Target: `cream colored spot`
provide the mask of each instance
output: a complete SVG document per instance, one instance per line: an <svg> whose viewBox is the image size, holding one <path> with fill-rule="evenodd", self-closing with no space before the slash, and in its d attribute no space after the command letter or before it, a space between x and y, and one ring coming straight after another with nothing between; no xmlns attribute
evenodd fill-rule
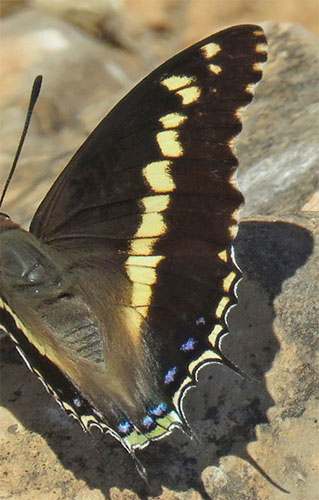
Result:
<svg viewBox="0 0 319 500"><path fill-rule="evenodd" d="M222 72L222 68L220 66L212 64L211 64L208 66L210 71L217 75L221 73Z"/></svg>
<svg viewBox="0 0 319 500"><path fill-rule="evenodd" d="M234 138L233 138L229 140L228 145L231 151L235 156L236 153L236 149L235 145Z"/></svg>
<svg viewBox="0 0 319 500"><path fill-rule="evenodd" d="M161 438L171 433L173 428L177 426L181 427L182 422L179 416L175 411L171 411L169 414L162 418L157 418L157 426L153 430L145 432L145 434L134 431L130 433L127 437L124 437L127 449L139 449L143 448L148 444L150 440L156 440Z"/></svg>
<svg viewBox="0 0 319 500"><path fill-rule="evenodd" d="M147 307L140 306L136 308L137 312L143 316L145 318L147 318L149 310L149 308Z"/></svg>
<svg viewBox="0 0 319 500"><path fill-rule="evenodd" d="M231 176L229 180L229 183L236 189L238 189L237 176L236 172L234 172Z"/></svg>
<svg viewBox="0 0 319 500"><path fill-rule="evenodd" d="M198 366L198 365L206 361L211 360L209 361L215 360L219 360L222 358L218 354L211 350L207 350L198 358L189 364L189 373L192 375Z"/></svg>
<svg viewBox="0 0 319 500"><path fill-rule="evenodd" d="M26 335L26 328L19 318L13 311L7 303L0 298L0 307L1 307L7 311L12 317L16 324L17 328L24 332Z"/></svg>
<svg viewBox="0 0 319 500"><path fill-rule="evenodd" d="M234 114L235 114L235 116L240 122L241 120L245 110L248 107L246 106L241 106L237 108Z"/></svg>
<svg viewBox="0 0 319 500"><path fill-rule="evenodd" d="M45 381L44 381L41 373L34 367L32 367L32 370L37 376L39 378L44 385L45 383ZM23 352L22 350L21 352ZM19 351L20 353L20 350Z"/></svg>
<svg viewBox="0 0 319 500"><path fill-rule="evenodd" d="M137 266L155 268L164 258L164 256L158 255L154 256L129 256L125 264L127 266Z"/></svg>
<svg viewBox="0 0 319 500"><path fill-rule="evenodd" d="M142 215L142 220L140 225L134 238L137 238L158 237L166 232L166 224L163 217L161 213L151 213L149 214L147 213Z"/></svg>
<svg viewBox="0 0 319 500"><path fill-rule="evenodd" d="M134 256L148 256L152 255L153 251L153 248L155 244L158 240L157 238L142 238L140 239L135 239L131 241L130 249L130 253Z"/></svg>
<svg viewBox="0 0 319 500"><path fill-rule="evenodd" d="M152 196L146 197L141 199L142 204L144 205L144 209L145 213L154 213L161 212L165 211L168 207L170 199L169 195L154 195L156 196Z"/></svg>
<svg viewBox="0 0 319 500"><path fill-rule="evenodd" d="M264 32L261 30L256 30L252 33L256 36L264 36Z"/></svg>
<svg viewBox="0 0 319 500"><path fill-rule="evenodd" d="M246 86L245 91L248 93L253 94L255 89L257 85L257 83L251 83Z"/></svg>
<svg viewBox="0 0 319 500"><path fill-rule="evenodd" d="M160 427L164 427L165 429L169 429L172 423L173 425L177 423L183 424L182 423L180 416L174 411L171 411L168 415L161 418L157 419L157 421Z"/></svg>
<svg viewBox="0 0 319 500"><path fill-rule="evenodd" d="M223 290L228 293L236 277L236 273L232 272L228 274L228 276L224 278L223 283Z"/></svg>
<svg viewBox="0 0 319 500"><path fill-rule="evenodd" d="M141 306L148 306L150 302L152 294L152 288L150 285L139 283L134 283L132 293L132 306L136 307Z"/></svg>
<svg viewBox="0 0 319 500"><path fill-rule="evenodd" d="M114 433L112 429L108 426L102 422L99 421L98 424L99 428L105 429L104 430L104 432L108 431L112 436L116 438L117 434L118 433Z"/></svg>
<svg viewBox="0 0 319 500"><path fill-rule="evenodd" d="M178 91L177 93L182 99L182 103L183 105L187 105L196 102L199 98L201 94L201 91L199 87L195 86L192 86Z"/></svg>
<svg viewBox="0 0 319 500"><path fill-rule="evenodd" d="M216 345L217 339L219 335L223 330L223 328L220 324L216 324L213 329L208 338L210 343L214 348Z"/></svg>
<svg viewBox="0 0 319 500"><path fill-rule="evenodd" d="M229 227L229 233L231 238L234 239L235 239L238 233L238 220L239 210L235 210L232 215Z"/></svg>
<svg viewBox="0 0 319 500"><path fill-rule="evenodd" d="M229 227L229 232L232 239L235 239L238 233L238 227L237 223L234 224Z"/></svg>
<svg viewBox="0 0 319 500"><path fill-rule="evenodd" d="M187 118L187 116L179 113L170 113L161 117L159 120L162 124L165 129L175 128L179 127L182 123L184 123Z"/></svg>
<svg viewBox="0 0 319 500"><path fill-rule="evenodd" d="M213 57L218 53L219 53L221 49L219 45L213 42L211 42L201 47L201 49L204 55L204 57L208 59Z"/></svg>
<svg viewBox="0 0 319 500"><path fill-rule="evenodd" d="M179 141L179 136L177 131L173 130L168 130L166 131L159 132L156 136L157 141L161 150L162 154L167 157L179 157L183 155L183 149L181 144Z"/></svg>
<svg viewBox="0 0 319 500"><path fill-rule="evenodd" d="M69 411L73 413L74 413L74 408L69 404L65 401L62 401L63 408L67 411ZM82 417L81 418L82 420Z"/></svg>
<svg viewBox="0 0 319 500"><path fill-rule="evenodd" d="M135 266L127 266L126 268L127 274L129 278L133 283L134 281L134 288L136 283L144 284L149 285L153 285L156 281L156 269L154 268Z"/></svg>
<svg viewBox="0 0 319 500"><path fill-rule="evenodd" d="M256 45L255 50L258 53L267 53L268 49L267 45L263 43L260 43Z"/></svg>
<svg viewBox="0 0 319 500"><path fill-rule="evenodd" d="M253 70L257 72L261 72L263 70L264 64L265 63L259 62L255 62L253 65Z"/></svg>
<svg viewBox="0 0 319 500"><path fill-rule="evenodd" d="M184 391L187 385L191 384L192 380L190 377L186 377L183 382L179 388L174 394L173 399L173 403L177 411L182 413L183 415L182 408L180 408L180 398Z"/></svg>
<svg viewBox="0 0 319 500"><path fill-rule="evenodd" d="M149 303L151 299L152 291L151 287L144 285L134 284L132 292L132 297L131 301L133 307L125 307L125 319L127 330L129 333L130 339L135 343L138 348L140 347L141 325L144 321L143 316L141 316L135 308L135 305L139 305L134 303L134 301L138 302L141 300L146 301L145 306ZM143 291L141 287L144 287Z"/></svg>
<svg viewBox="0 0 319 500"><path fill-rule="evenodd" d="M92 421L97 422L97 421L94 417L86 415L81 415L80 419L83 425L86 429L89 429L89 425ZM74 410L73 411L74 413Z"/></svg>
<svg viewBox="0 0 319 500"><path fill-rule="evenodd" d="M147 165L143 170L143 175L146 180L153 191L158 193L163 192L169 192L173 191L176 187L174 182L171 176L170 165L171 167L171 162L167 160L162 161L154 162Z"/></svg>
<svg viewBox="0 0 319 500"><path fill-rule="evenodd" d="M161 81L161 84L165 86L171 91L176 90L189 85L195 80L191 77L174 75Z"/></svg>
<svg viewBox="0 0 319 500"><path fill-rule="evenodd" d="M219 253L218 252L218 256L222 261L227 262L228 258L227 256L227 252L225 250L223 251Z"/></svg>
<svg viewBox="0 0 319 500"><path fill-rule="evenodd" d="M216 309L216 316L218 319L222 317L226 307L230 300L230 298L226 296L224 296L220 301Z"/></svg>
<svg viewBox="0 0 319 500"><path fill-rule="evenodd" d="M232 214L232 222L236 225L239 218L239 215L240 211L238 208L234 210Z"/></svg>

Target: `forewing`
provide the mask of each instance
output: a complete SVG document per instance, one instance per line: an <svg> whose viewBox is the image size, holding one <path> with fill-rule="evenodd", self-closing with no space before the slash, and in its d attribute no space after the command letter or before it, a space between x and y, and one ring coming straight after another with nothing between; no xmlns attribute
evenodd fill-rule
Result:
<svg viewBox="0 0 319 500"><path fill-rule="evenodd" d="M238 163L233 150L233 139L241 131L240 112L252 100L254 86L262 77L262 64L266 59L266 39L260 27L247 25L231 28L209 37L177 55L154 71L131 91L98 126L68 164L38 209L31 224L31 230L35 235L69 255L90 252L103 275L105 259L114 265L114 283L124 277L128 283L130 300L124 303L120 287L112 287L106 279L104 288L98 290L108 301L108 295L116 289L116 302L121 312L126 307L127 333L137 345L142 343L154 358L156 383L161 389L164 397L174 401L175 408L181 414L183 393L194 382L198 368L211 360L223 361L219 340L227 332L226 315L235 300L234 288L240 274L231 259L230 245L236 234L238 208L244 199L235 184L235 171ZM130 447L142 443L135 437L128 438ZM141 430L147 434L148 428Z"/></svg>

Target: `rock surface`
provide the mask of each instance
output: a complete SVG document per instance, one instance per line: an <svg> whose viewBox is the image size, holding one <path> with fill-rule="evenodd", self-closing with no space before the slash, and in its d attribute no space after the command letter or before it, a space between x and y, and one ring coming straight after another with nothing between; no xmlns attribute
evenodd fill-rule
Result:
<svg viewBox="0 0 319 500"><path fill-rule="evenodd" d="M319 116L318 84L319 80L319 40L300 26L292 26L288 24L266 23L265 28L269 43L269 56L262 81L256 90L256 99L253 106L247 108L244 115L244 130L239 137L237 151L240 162L238 182L245 195L246 204L242 212L243 217L258 214L282 214L301 209L305 202L319 189L319 150L318 146Z"/></svg>
<svg viewBox="0 0 319 500"><path fill-rule="evenodd" d="M21 500L103 500L132 500L151 498L165 500L196 500L212 498L216 500L313 500L318 490L318 455L314 445L318 435L318 365L314 356L318 350L318 282L319 214L314 212L298 212L313 199L318 188L318 157L314 145L316 140L315 121L319 110L312 93L317 71L313 64L318 41L298 26L267 24L266 28L270 45L270 58L263 82L257 89L256 99L245 115L245 128L236 145L240 162L240 183L246 197L246 214L254 219L242 222L236 244L238 260L246 278L241 282L239 303L230 316L231 334L224 339L223 348L228 357L259 382L255 383L242 379L223 367L211 366L201 371L199 385L187 395L186 413L200 441L194 444L178 432L169 438L151 445L138 455L149 472L152 491L147 492L125 451L111 438L105 436L104 463L100 458L92 443L71 419L67 418L21 361L7 336L1 336L0 497ZM2 99L0 105L3 122L1 129L0 186L10 164L22 124L28 91L34 74L44 71L46 81L17 173L3 208L16 220L26 224L58 172L91 129L133 82L145 73L145 58L106 47L59 21L34 11L26 11L2 20L1 45L6 76L0 79ZM290 491L290 497L271 484L250 463L254 461L281 487ZM45 30L52 34L50 47L35 45ZM273 185L273 177L289 162L284 181ZM294 65L296 49L298 53L298 66ZM319 209L315 202L310 208Z"/></svg>
<svg viewBox="0 0 319 500"><path fill-rule="evenodd" d="M138 57L119 49L113 51L109 48L86 36L63 22L34 11L27 10L5 19L1 22L0 73L0 106L2 121L0 132L1 151L0 162L0 185L4 184L23 125L32 83L37 74L44 75L43 88L33 116L32 126L26 142L20 164L15 176L13 187L8 193L7 203L14 206L16 211L13 216L18 218L22 224L27 225L39 201L45 194L49 185L95 126L145 71L143 63ZM21 187L15 192L14 184Z"/></svg>

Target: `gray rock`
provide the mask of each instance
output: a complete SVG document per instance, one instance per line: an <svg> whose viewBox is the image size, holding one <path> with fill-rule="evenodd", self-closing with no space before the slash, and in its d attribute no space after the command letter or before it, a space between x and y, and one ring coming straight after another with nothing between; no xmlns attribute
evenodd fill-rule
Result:
<svg viewBox="0 0 319 500"><path fill-rule="evenodd" d="M240 162L238 182L245 195L246 204L242 212L243 216L262 214L282 214L301 209L304 204L319 187L319 53L319 41L313 34L298 25L271 23L265 23L264 27L269 43L269 59L265 68L263 80L257 88L253 107L249 107L244 113L244 129L237 142L237 151Z"/></svg>
<svg viewBox="0 0 319 500"><path fill-rule="evenodd" d="M32 123L15 177L6 199L6 206L13 207L12 216L26 227L31 219L36 207L47 191L48 187L89 133L110 109L145 71L143 63L138 57L119 49L111 49L84 35L74 28L63 22L31 10L25 10L1 21L1 60L0 75L1 87L0 108L2 121L0 131L0 138L2 153L0 157L0 185L3 185L14 156L23 125L31 86L36 75L41 73L44 77L43 88L33 116Z"/></svg>
<svg viewBox="0 0 319 500"><path fill-rule="evenodd" d="M128 37L128 29L125 30L123 15L125 10L123 0L91 0L88 2L85 0L56 0L53 2L49 0L30 0L30 4L35 8L45 13L63 20L91 35L95 38L100 38L111 42L115 44L127 45L133 43L132 37Z"/></svg>

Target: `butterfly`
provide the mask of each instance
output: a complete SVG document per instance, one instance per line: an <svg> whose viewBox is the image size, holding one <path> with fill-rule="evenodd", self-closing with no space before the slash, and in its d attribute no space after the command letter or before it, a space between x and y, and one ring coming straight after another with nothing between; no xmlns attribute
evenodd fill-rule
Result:
<svg viewBox="0 0 319 500"><path fill-rule="evenodd" d="M236 301L236 286L242 274L235 263L231 243L236 235L239 209L244 197L236 186L235 176L238 163L233 148L234 137L241 131L241 111L252 101L254 88L262 76L262 67L267 57L266 39L262 29L253 25L242 25L229 28L205 39L176 55L153 71L119 102L90 135L59 176L41 203L32 220L29 232L22 229L5 214L0 215L0 298L1 323L10 335L23 359L65 411L77 420L85 431L90 432L94 426L117 439L134 458L136 450L171 433L175 427L191 433L183 408L183 400L189 388L196 384L198 371L208 363L218 362L236 369L221 351L222 338L228 333L227 315Z"/></svg>

